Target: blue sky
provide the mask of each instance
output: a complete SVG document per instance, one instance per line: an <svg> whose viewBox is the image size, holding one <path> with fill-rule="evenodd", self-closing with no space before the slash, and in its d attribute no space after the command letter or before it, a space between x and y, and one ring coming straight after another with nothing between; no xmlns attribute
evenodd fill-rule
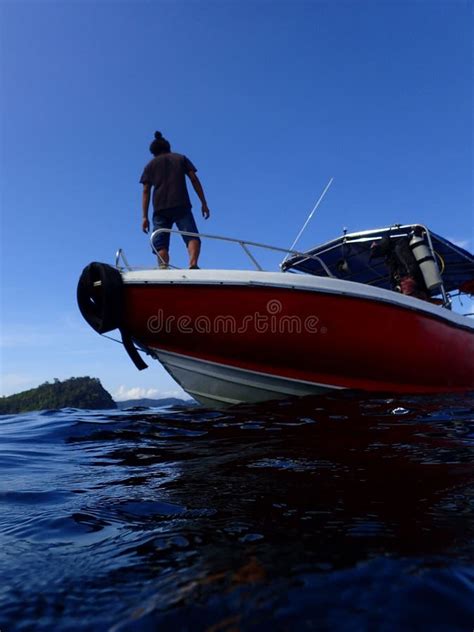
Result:
<svg viewBox="0 0 474 632"><path fill-rule="evenodd" d="M155 264L140 228L140 174L149 157L148 146L156 129L163 131L175 150L188 155L197 167L213 213L204 230L288 247L330 176L336 180L299 246L309 246L338 235L344 225L353 231L398 222L422 222L473 250L472 182L472 4L466 1L420 2L207 2L1 2L1 237L2 395L16 392L48 380L80 375L98 376L113 395L155 395L179 390L157 363L139 374L119 346L95 334L82 320L75 303L75 289L81 269L92 260L112 261L116 249L123 246L132 264ZM200 263L206 267L237 267L244 263L236 251L207 246ZM176 264L184 263L183 246L176 240L171 254Z"/></svg>

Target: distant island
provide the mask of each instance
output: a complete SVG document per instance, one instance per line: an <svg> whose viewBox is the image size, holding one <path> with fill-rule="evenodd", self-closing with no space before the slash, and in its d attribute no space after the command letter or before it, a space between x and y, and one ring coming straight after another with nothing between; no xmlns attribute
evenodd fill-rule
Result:
<svg viewBox="0 0 474 632"><path fill-rule="evenodd" d="M46 382L38 387L9 396L0 398L0 414L13 414L22 412L46 409L58 409L67 407L85 409L116 409L117 405L108 392L103 387L99 379L87 377L75 377L62 381L56 378L52 383Z"/></svg>
<svg viewBox="0 0 474 632"><path fill-rule="evenodd" d="M0 398L0 414L14 414L31 411L49 409L71 408L100 410L107 409L123 409L133 407L197 406L195 400L186 400L175 398L149 399L140 399L115 402L110 394L102 385L99 378L84 377L75 377L62 381L56 378L51 382L46 382L36 388Z"/></svg>

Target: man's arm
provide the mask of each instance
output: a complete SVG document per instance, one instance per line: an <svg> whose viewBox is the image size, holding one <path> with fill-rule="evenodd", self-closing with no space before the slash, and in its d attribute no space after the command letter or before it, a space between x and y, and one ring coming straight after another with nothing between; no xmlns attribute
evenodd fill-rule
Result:
<svg viewBox="0 0 474 632"><path fill-rule="evenodd" d="M151 186L148 182L143 184L142 201L142 228L143 232L148 233L149 229L148 211L149 207L150 200Z"/></svg>
<svg viewBox="0 0 474 632"><path fill-rule="evenodd" d="M195 171L191 170L187 174L192 183L193 187L201 202L202 206L202 214L205 219L208 219L210 215L210 211L208 207L202 185L198 177L197 176Z"/></svg>

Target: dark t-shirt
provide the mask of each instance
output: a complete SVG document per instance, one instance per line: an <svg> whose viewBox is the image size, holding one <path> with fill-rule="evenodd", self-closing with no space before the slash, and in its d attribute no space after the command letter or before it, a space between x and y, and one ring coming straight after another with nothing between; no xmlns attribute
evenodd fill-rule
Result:
<svg viewBox="0 0 474 632"><path fill-rule="evenodd" d="M178 207L178 206L191 208L191 204L185 181L185 175L191 171L198 171L193 164L186 156L171 152L158 155L149 162L145 167L140 180L141 184L149 184L154 187L153 196L153 206L155 211Z"/></svg>

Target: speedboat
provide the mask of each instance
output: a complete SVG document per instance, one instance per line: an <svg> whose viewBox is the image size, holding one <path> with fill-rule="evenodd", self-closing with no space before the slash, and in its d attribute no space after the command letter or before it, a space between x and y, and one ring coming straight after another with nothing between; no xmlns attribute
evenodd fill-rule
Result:
<svg viewBox="0 0 474 632"><path fill-rule="evenodd" d="M397 225L347 234L304 252L289 250L243 240L199 234L203 238L235 243L243 249L254 266L254 270L131 268L122 250L117 252L114 266L95 261L82 271L77 290L78 306L86 321L101 335L118 328L125 349L139 370L147 367L141 354L156 358L186 392L204 405L218 407L347 389L398 394L456 392L474 390L474 318L452 310L452 301L465 295L470 306L474 290L474 255L419 224ZM285 258L276 271L264 271L255 254L256 248L285 253ZM151 235L152 246L159 231Z"/></svg>

